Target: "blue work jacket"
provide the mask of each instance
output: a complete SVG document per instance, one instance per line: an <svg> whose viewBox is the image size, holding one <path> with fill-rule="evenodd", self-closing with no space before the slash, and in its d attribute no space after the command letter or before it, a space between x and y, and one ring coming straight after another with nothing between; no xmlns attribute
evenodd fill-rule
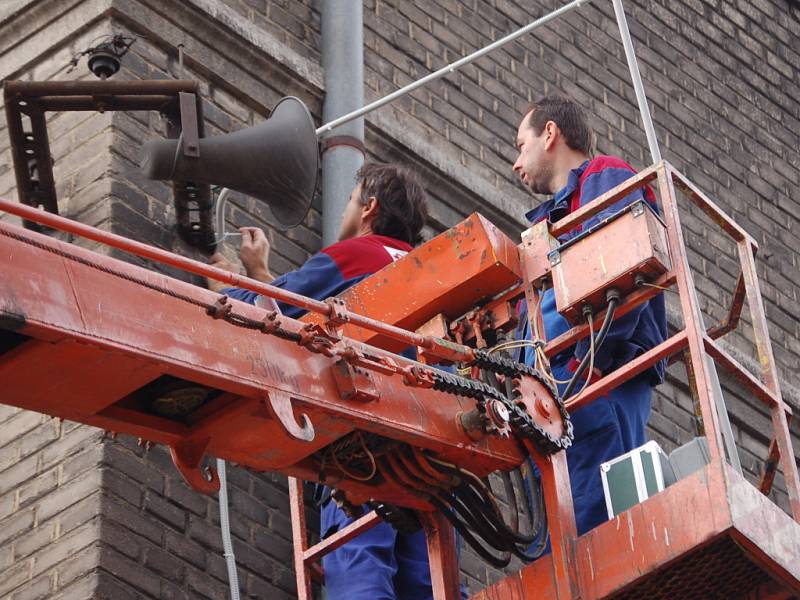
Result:
<svg viewBox="0 0 800 600"><path fill-rule="evenodd" d="M603 522L607 517L599 470L600 464L645 443L645 430L650 411L652 387L663 382L666 361L661 361L651 368L572 414L575 440L567 455L578 533L582 534ZM614 320L602 345L595 357L594 365L605 375L661 343L667 336L666 311L662 293L619 318ZM633 176L635 172L628 164L616 157L599 156L570 171L566 186L552 198L525 215L532 224L547 219L552 224ZM551 340L569 330L572 325L557 312L553 288L544 292L540 301L546 339ZM556 380L569 380L575 366L589 350L589 342L587 338L550 359L551 367ZM630 194L586 222L583 226L564 235L559 241L565 242L633 202L644 199L655 209L655 197L648 187ZM522 338L530 339L527 321L527 305L523 302L521 314ZM534 353L532 348L526 348L523 357L525 364L533 364ZM563 393L566 383L558 384L559 393Z"/></svg>

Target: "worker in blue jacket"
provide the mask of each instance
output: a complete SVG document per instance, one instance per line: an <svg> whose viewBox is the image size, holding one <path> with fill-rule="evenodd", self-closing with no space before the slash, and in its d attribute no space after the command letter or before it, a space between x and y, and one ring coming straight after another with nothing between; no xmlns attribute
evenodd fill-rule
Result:
<svg viewBox="0 0 800 600"><path fill-rule="evenodd" d="M261 228L242 228L240 259L249 277L320 300L336 295L406 254L421 241L421 231L427 219L426 194L417 177L405 168L388 164L365 164L357 173L356 184L344 212L338 242L321 250L300 267L279 277L273 277L269 269L269 243ZM432 597L426 538L422 529L413 534L399 533L387 523L381 523L323 557L326 593L329 600L424 600ZM352 522L326 494L321 509L321 537L327 537ZM250 304L256 302L258 294L210 280L209 288ZM211 261L214 266L233 271L238 269L221 254L214 254ZM279 302L282 313L294 318L301 317L305 310Z"/></svg>
<svg viewBox="0 0 800 600"><path fill-rule="evenodd" d="M581 109L572 99L551 94L532 104L519 125L516 142L519 155L512 169L533 193L551 196L525 215L531 225L544 220L554 223L633 176L636 172L619 157L593 156L593 134ZM652 388L663 381L665 362L661 362L571 414L574 430L574 444L566 451L578 533L582 534L608 520L599 468L600 464L645 444L645 431L651 408ZM663 293L614 320L603 343L595 357L593 372L588 374L590 380L611 372L665 340L668 333ZM549 359L552 372L561 394L589 348L589 338ZM554 293L551 287L542 294L541 305L546 340L552 340L574 326L557 312ZM645 200L656 210L655 197L649 187L633 192L560 239L564 242L637 200ZM524 362L533 365L536 351L533 347L525 347ZM526 311L524 309L522 338L531 340Z"/></svg>

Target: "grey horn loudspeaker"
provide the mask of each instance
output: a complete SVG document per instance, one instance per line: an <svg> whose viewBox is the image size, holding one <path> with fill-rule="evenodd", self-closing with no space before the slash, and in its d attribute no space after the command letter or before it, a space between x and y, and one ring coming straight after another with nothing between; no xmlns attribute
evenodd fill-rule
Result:
<svg viewBox="0 0 800 600"><path fill-rule="evenodd" d="M186 156L181 147L181 140L161 140L148 142L144 147L142 169L148 178L159 180L188 181L222 186L251 196L268 204L273 215L283 227L293 227L300 223L306 215L316 190L319 170L319 156L317 136L312 119L306 106L296 97L284 97L274 108L269 118L260 124L234 133L199 139L199 157Z"/></svg>

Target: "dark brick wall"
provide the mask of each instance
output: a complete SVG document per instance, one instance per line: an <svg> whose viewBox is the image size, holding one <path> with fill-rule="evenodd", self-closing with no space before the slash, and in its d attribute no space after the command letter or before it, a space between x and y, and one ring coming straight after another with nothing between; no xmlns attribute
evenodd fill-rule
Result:
<svg viewBox="0 0 800 600"><path fill-rule="evenodd" d="M798 298L798 208L794 193L800 178L800 118L798 65L800 16L787 0L687 0L662 4L633 0L625 4L663 154L756 237L760 245L758 265L785 396L798 408L799 334L794 305ZM12 598L225 598L227 591L216 500L195 494L180 480L163 448L146 451L131 439L104 440L97 431L19 411L0 409L0 596ZM477 209L514 236L522 230L521 213L535 203L512 177L513 141L520 114L531 99L549 91L565 91L584 104L594 121L600 152L619 154L638 168L650 163L611 4L600 0L367 117L367 145L372 158L409 162L420 171L432 195L430 235ZM4 79L89 79L83 65L68 74L68 60L100 34L121 31L139 36L116 79L191 78L200 80L209 135L232 131L261 122L281 95L294 94L305 101L318 121L323 94L319 54L320 1L194 0L175 2L104 0L45 1L16 0L0 8L0 77ZM49 127L62 214L199 258L202 254L175 241L169 187L143 179L137 168L141 142L164 132L155 113L67 114L50 114ZM365 99L373 100L496 39L561 5L557 2L365 0ZM289 598L294 596L286 485L281 478L230 468L229 476L234 544L245 598ZM736 277L734 248L708 220L687 207L682 219L701 304L709 323L724 316ZM269 227L269 214L249 198L233 197L229 224L267 226L273 249L271 268L279 274L301 263L321 246L319 206L314 206L301 227L284 233ZM668 450L694 436L693 410L683 369L676 365L655 398L649 434ZM765 452L767 415L730 382L724 382L738 447L748 477L755 478ZM461 570L472 592L503 575L464 550ZM0 196L15 195L4 119L0 122ZM726 339L726 347L748 365L755 366L748 323ZM773 496L785 508L786 497L780 476ZM184 64L179 65L177 45L183 44ZM800 448L797 425L793 426L795 449Z"/></svg>

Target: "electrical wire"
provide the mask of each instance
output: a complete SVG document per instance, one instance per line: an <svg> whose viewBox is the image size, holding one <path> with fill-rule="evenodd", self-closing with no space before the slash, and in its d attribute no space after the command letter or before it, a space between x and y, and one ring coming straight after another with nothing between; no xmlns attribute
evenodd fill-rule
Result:
<svg viewBox="0 0 800 600"><path fill-rule="evenodd" d="M593 327L593 320L590 314L587 318L589 329L589 345L590 343L589 351L590 359L588 369L588 374L581 389L577 394L581 394L588 386L591 380L594 369L595 355L595 343Z"/></svg>
<svg viewBox="0 0 800 600"><path fill-rule="evenodd" d="M240 596L239 584L235 557L232 542L230 526L227 489L226 468L225 460L217 459L217 471L220 484L219 496L218 501L219 505L220 523L223 546L223 555L226 563L231 595L231 600L239 600Z"/></svg>
<svg viewBox="0 0 800 600"><path fill-rule="evenodd" d="M609 298L605 317L600 330L594 340L594 349L596 353L604 341L613 320L616 309L622 299L617 294ZM564 391L562 395L562 400L568 399L571 395L578 381L588 365L591 356L588 352L583 358Z"/></svg>
<svg viewBox="0 0 800 600"><path fill-rule="evenodd" d="M638 283L639 286L656 288L657 289L664 291L675 293L677 293L677 290L671 288L650 283L646 282L642 282Z"/></svg>

